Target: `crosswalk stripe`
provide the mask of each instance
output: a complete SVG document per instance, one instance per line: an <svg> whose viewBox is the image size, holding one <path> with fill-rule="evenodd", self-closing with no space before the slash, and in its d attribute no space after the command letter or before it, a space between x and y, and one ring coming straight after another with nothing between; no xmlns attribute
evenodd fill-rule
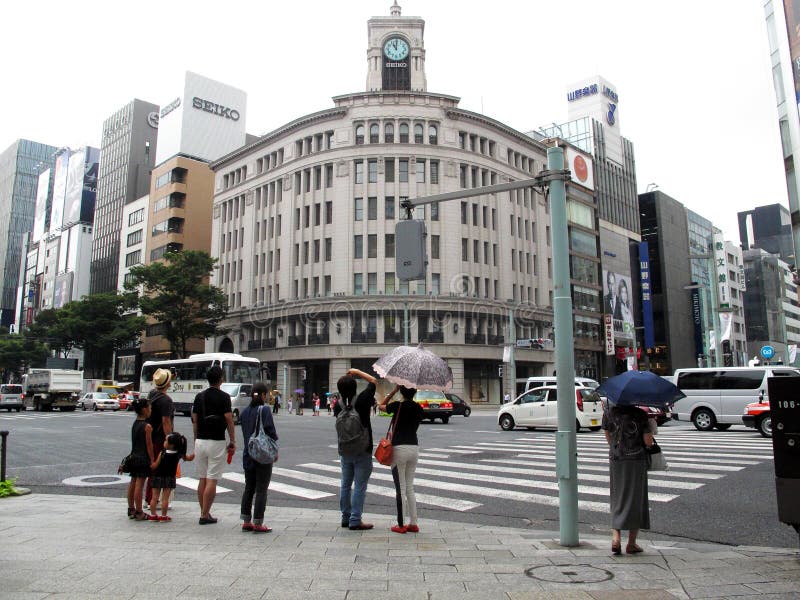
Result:
<svg viewBox="0 0 800 600"><path fill-rule="evenodd" d="M723 478L726 474L714 473L696 473L677 471L671 466L669 471L659 472L659 477L696 479L701 480L714 480ZM594 471L604 473L608 473L608 461L596 464L587 464L579 458L578 467L579 475L582 476L588 471ZM540 467L545 467L555 469L555 458L551 460L545 460L522 463ZM508 459L479 459L481 463L504 465L509 465ZM530 457L525 456L526 459Z"/></svg>
<svg viewBox="0 0 800 600"><path fill-rule="evenodd" d="M712 463L736 464L751 465L759 464L763 460L771 460L773 456L746 455L738 454L714 453L714 458L707 458L706 454L695 452L682 452L667 446L662 446L669 457L677 458L682 456L697 459L707 460ZM555 447L547 445L521 445L497 443L484 443L476 444L480 447L493 450L512 449L516 451L527 452L540 452L555 453ZM590 453L594 448L582 448ZM578 450L579 452L583 449L579 446Z"/></svg>
<svg viewBox="0 0 800 600"><path fill-rule="evenodd" d="M418 453L420 457L433 458L448 458L451 456L448 454L444 454L437 452L422 452L422 451Z"/></svg>
<svg viewBox="0 0 800 600"><path fill-rule="evenodd" d="M269 491L275 491L289 495L310 499L319 499L334 496L334 494L290 485L274 481L270 481L269 487ZM245 478L243 473L231 472L223 473L223 478L243 484L245 483Z"/></svg>
<svg viewBox="0 0 800 600"><path fill-rule="evenodd" d="M748 446L744 446L733 444L713 444L697 443L688 439L688 447L700 449L714 449L737 450L749 450L758 452L767 450L767 448ZM578 445L582 445L586 447L608 448L608 444L603 440L578 440ZM659 435L658 442L663 447L678 446L678 443L670 440L664 440ZM550 442L544 442L545 445ZM746 456L755 456L747 454Z"/></svg>
<svg viewBox="0 0 800 600"><path fill-rule="evenodd" d="M425 448L425 451L432 452L445 452L463 455L479 453L479 450L471 450L448 448Z"/></svg>
<svg viewBox="0 0 800 600"><path fill-rule="evenodd" d="M484 496L556 506L559 506L559 497L512 490L483 487L415 477L414 484L421 487L429 487L439 490L445 490L469 494L477 496ZM586 510L603 511L608 511L608 503L578 500L579 507ZM388 481L393 481L391 474L383 472L373 472L372 478ZM328 471L332 469L338 471L338 468L327 465L307 464L302 466ZM378 469L389 469L382 465L378 465ZM418 493L416 497L418 501L420 497ZM394 496L394 489L391 494Z"/></svg>
<svg viewBox="0 0 800 600"><path fill-rule="evenodd" d="M482 504L465 500L447 498L433 495L423 494L416 494L416 499L419 503L443 507L462 512L481 506ZM332 486L339 487L341 483L339 479L283 468L273 468L273 475L280 476ZM370 484L367 492L387 497L395 498L395 489L391 488ZM333 471L340 472L340 467L333 467Z"/></svg>
<svg viewBox="0 0 800 600"><path fill-rule="evenodd" d="M504 473L555 478L555 468L545 470L541 469L530 469L511 467L505 467L475 464L459 464L459 469L474 470L488 472ZM647 479L651 487L662 487L693 490L701 487L705 484L679 481L666 481L658 479L653 479L652 476ZM579 470L578 479L585 481L593 481L609 483L610 479L608 475L601 475L582 473ZM424 465L447 467L452 468L452 463L440 461L426 460L419 460L418 463ZM476 474L475 476L479 477L483 480L482 476ZM417 472L422 472L418 466ZM657 473L660 476L662 472Z"/></svg>
<svg viewBox="0 0 800 600"><path fill-rule="evenodd" d="M737 465L710 463L711 464L690 462L690 459L673 459L669 453L666 456L668 462L681 462L680 468L701 470L724 471L739 471L743 469L748 465L756 465L761 463L757 462L734 461L738 463L746 463ZM521 451L514 448L491 448L492 451L497 452L516 453L516 458L536 461L546 463L555 461L555 457L554 452L546 451ZM579 454L578 459L579 463L596 463L606 465L608 464L608 458L589 458ZM506 465L508 461L499 461Z"/></svg>
<svg viewBox="0 0 800 600"><path fill-rule="evenodd" d="M188 477L181 477L176 479L176 483L182 486L193 490L197 490L199 485L199 480L194 478ZM216 489L217 493L222 493L231 492L232 490L219 485L218 484Z"/></svg>

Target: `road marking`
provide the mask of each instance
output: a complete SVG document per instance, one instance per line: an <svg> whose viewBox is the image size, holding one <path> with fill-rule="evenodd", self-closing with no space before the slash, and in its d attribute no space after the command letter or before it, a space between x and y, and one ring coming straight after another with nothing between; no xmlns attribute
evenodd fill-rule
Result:
<svg viewBox="0 0 800 600"><path fill-rule="evenodd" d="M527 502L531 502L553 506L559 506L559 498L555 496L549 496L513 490L483 487L415 477L414 486L431 487L438 490L445 490L469 494L477 496L485 496ZM579 500L579 507L589 510L608 512L608 503ZM374 471L370 478L388 481L393 481L392 474ZM329 471L333 470L338 471L339 469L330 465L306 464L300 466ZM390 469L382 465L375 465L379 469ZM392 490L392 497L394 497L394 490ZM416 494L418 501L420 496Z"/></svg>
<svg viewBox="0 0 800 600"><path fill-rule="evenodd" d="M658 477L677 477L693 479L710 480L722 479L726 475L715 473L692 473L676 471L671 468L669 471L659 472ZM604 473L608 473L608 461L605 461L600 464L586 464L580 456L578 467L580 477L586 476L586 471L595 471ZM536 461L533 463L526 463L535 465L533 466L548 467L555 470L555 459L549 460ZM480 459L479 463L485 463L503 465L509 465L508 459ZM529 456L525 456L522 458L529 458Z"/></svg>
<svg viewBox="0 0 800 600"><path fill-rule="evenodd" d="M421 457L432 458L448 458L451 456L448 454L443 454L436 452L419 452L419 456Z"/></svg>
<svg viewBox="0 0 800 600"><path fill-rule="evenodd" d="M176 483L182 486L193 490L197 490L199 485L199 480L194 478L188 477L182 477L176 479ZM216 489L217 493L224 493L233 491L231 489L227 488L217 485Z"/></svg>
<svg viewBox="0 0 800 600"><path fill-rule="evenodd" d="M430 452L445 452L463 455L468 454L473 454L480 453L480 450L469 450L449 448L425 448L425 451Z"/></svg>
<svg viewBox="0 0 800 600"><path fill-rule="evenodd" d="M294 496L310 499L320 499L333 496L335 494L290 485L274 481L270 481L268 491L274 491ZM243 484L245 483L245 477L243 473L231 472L223 473L223 478Z"/></svg>
<svg viewBox="0 0 800 600"><path fill-rule="evenodd" d="M425 494L416 494L416 499L419 503L443 507L462 512L481 506L479 503L458 499L453 499L437 496ZM281 468L273 468L273 475L282 476L336 487L340 487L340 480L337 479L289 469ZM368 485L368 493L372 493L378 495L388 497L394 499L396 495L394 488L384 487L372 484ZM340 467L332 467L334 471L340 472Z"/></svg>

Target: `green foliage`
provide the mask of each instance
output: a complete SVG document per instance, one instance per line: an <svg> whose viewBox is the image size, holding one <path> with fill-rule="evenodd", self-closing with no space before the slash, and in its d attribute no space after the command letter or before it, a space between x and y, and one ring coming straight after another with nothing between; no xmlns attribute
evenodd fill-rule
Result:
<svg viewBox="0 0 800 600"><path fill-rule="evenodd" d="M80 301L73 301L58 309L51 309L40 312L35 323L25 329L24 334L29 340L45 341L50 348L65 357L73 347L84 350L86 361L96 366L96 371L101 374L110 371L113 355L115 351L137 342L145 323L145 318L131 313L136 307L136 296L132 294L103 293L83 297Z"/></svg>
<svg viewBox="0 0 800 600"><path fill-rule="evenodd" d="M18 493L13 484L16 482L16 478L12 479L8 479L4 481L0 481L0 497L6 497L16 495Z"/></svg>
<svg viewBox="0 0 800 600"><path fill-rule="evenodd" d="M38 341L21 336L4 334L0 336L0 368L3 372L3 381L9 381L9 373L20 373L28 367L43 365L48 353L47 347Z"/></svg>
<svg viewBox="0 0 800 600"><path fill-rule="evenodd" d="M208 283L216 261L204 251L186 251L166 253L163 261L133 267L130 271L129 280L126 284L126 290L133 291L141 286L143 292L138 301L141 312L163 327L165 338L169 341L172 354L177 357L187 357L187 341L194 338L206 338L225 334L227 330L218 326L228 313L227 298L221 289Z"/></svg>

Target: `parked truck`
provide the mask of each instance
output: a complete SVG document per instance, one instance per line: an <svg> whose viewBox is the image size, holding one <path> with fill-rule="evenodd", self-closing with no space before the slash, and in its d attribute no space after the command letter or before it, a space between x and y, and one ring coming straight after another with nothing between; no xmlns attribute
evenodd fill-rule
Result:
<svg viewBox="0 0 800 600"><path fill-rule="evenodd" d="M26 408L32 406L34 410L49 411L56 407L61 411L75 411L82 390L83 380L83 371L63 369L30 369L24 377L24 404Z"/></svg>

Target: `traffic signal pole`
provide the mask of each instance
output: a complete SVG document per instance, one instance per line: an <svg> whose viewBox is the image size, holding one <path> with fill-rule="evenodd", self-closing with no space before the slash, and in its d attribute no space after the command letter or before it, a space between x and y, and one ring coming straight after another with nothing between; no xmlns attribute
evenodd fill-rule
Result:
<svg viewBox="0 0 800 600"><path fill-rule="evenodd" d="M577 459L575 422L576 418L574 351L571 292L569 278L569 255L565 181L570 178L570 171L564 168L562 147L551 147L547 149L548 167L534 178L416 198L409 198L401 203L407 214L415 207L440 202L527 188L535 188L541 193L546 193L549 186L554 272L554 307L556 370L558 389L558 431L556 435L556 469L559 485L560 544L564 546L575 546L579 544L578 536ZM401 248L396 247L397 272L405 261L412 263L425 254L416 249L401 254ZM420 237L417 244L424 244L424 237ZM513 323L513 314L509 314L509 321Z"/></svg>

